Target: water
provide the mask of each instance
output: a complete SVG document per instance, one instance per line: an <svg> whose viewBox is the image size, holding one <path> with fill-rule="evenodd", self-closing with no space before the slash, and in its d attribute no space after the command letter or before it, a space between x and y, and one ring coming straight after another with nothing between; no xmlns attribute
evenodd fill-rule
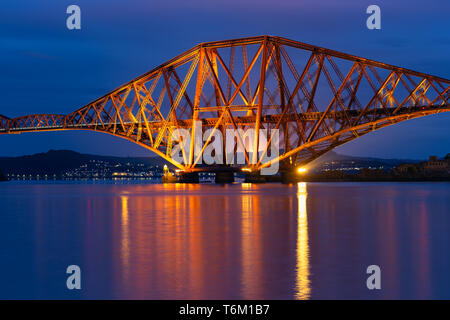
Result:
<svg viewBox="0 0 450 320"><path fill-rule="evenodd" d="M427 299L450 298L450 183L301 183L297 185L268 184L198 185L119 184L10 182L0 184L0 298L113 299L313 299L321 298L408 299ZM79 265L82 271L82 287L80 291L66 289L66 267L73 264ZM366 288L366 267L373 264L381 266L381 291L371 291Z"/></svg>

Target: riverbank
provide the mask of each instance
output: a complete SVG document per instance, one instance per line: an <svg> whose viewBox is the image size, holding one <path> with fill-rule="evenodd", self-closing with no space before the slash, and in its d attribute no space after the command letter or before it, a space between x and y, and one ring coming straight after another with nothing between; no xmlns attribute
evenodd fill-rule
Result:
<svg viewBox="0 0 450 320"><path fill-rule="evenodd" d="M337 170L333 170L317 173L306 174L297 176L295 180L309 182L429 182L450 181L450 175L438 172L432 173L433 172L428 173L404 174L400 174L395 171L385 171L378 169L364 169L356 174L350 174Z"/></svg>
<svg viewBox="0 0 450 320"><path fill-rule="evenodd" d="M417 178L368 178L356 177L336 178L312 176L300 176L283 180L281 176L260 176L258 180L254 179L248 180L244 178L235 178L233 183L236 184L244 183L265 184L285 184L303 182L337 182L335 183L344 182L422 182L450 182L450 178L439 177ZM9 179L2 180L0 177L0 182L4 182L8 181L13 182L25 182L30 183L34 182L47 183L92 183L96 184L101 183L111 183L154 184L177 183L182 183L184 182L172 181L164 181L161 179L126 178L115 178L109 179L105 178L99 179L89 179L85 178L81 179ZM200 179L198 182L187 182L185 183L206 184L214 184L214 178L207 180ZM218 183L221 184L230 184L231 182L226 183Z"/></svg>
<svg viewBox="0 0 450 320"><path fill-rule="evenodd" d="M358 177L350 178L334 179L330 178L308 177L304 177L298 180L304 182L450 182L450 177L444 177L412 178L408 178L404 177L400 178L366 178Z"/></svg>

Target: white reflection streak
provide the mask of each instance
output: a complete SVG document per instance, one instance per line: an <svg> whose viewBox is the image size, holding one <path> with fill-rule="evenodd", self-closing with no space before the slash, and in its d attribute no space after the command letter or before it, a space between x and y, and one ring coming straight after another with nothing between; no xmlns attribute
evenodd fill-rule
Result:
<svg viewBox="0 0 450 320"><path fill-rule="evenodd" d="M130 245L129 233L128 200L128 196L121 196L122 209L121 216L121 261L124 267L123 269L124 271L125 280L128 281L129 271L130 249L129 247Z"/></svg>
<svg viewBox="0 0 450 320"><path fill-rule="evenodd" d="M307 192L306 183L300 182L298 185L297 199L298 197L298 210L297 233L297 246L296 251L297 255L296 278L296 290L295 299L309 299L310 295L309 264L309 249L308 236L307 213L306 201L307 197Z"/></svg>

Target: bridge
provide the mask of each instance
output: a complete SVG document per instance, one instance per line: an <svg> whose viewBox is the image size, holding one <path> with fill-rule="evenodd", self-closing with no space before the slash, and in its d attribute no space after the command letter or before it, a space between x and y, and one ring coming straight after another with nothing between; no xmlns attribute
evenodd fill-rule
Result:
<svg viewBox="0 0 450 320"><path fill-rule="evenodd" d="M13 118L0 115L0 135L27 132L69 130L89 130L103 132L131 141L156 153L186 173L205 170L200 164L206 146L212 143L215 131L225 132L229 128L236 132L236 145L244 149L245 169L256 172L279 161L282 169L305 164L338 146L378 129L403 121L450 110L450 80L360 57L279 37L260 36L255 37L204 43L200 44L69 114L36 114ZM191 130L189 150L181 149L183 161L176 161L171 157L172 145L181 141L174 141L172 133L183 128ZM212 128L211 133L201 141L203 146L199 152L193 149L196 142L194 121L200 121L203 132ZM265 160L274 135L279 130L279 156ZM262 152L247 152L249 144L241 134L251 127L256 133L250 143L253 149ZM267 146L262 149L259 134L263 128L268 131Z"/></svg>

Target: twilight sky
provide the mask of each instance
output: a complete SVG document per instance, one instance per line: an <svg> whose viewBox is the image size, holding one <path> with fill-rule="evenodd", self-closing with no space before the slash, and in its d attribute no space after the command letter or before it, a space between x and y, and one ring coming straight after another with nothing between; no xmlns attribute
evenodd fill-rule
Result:
<svg viewBox="0 0 450 320"><path fill-rule="evenodd" d="M160 1L150 0L57 0L2 0L0 14L0 114L12 117L33 113L69 113L128 81L201 42L267 34L276 35L373 59L450 79L450 0L369 0L169 0ZM337 152L353 155L406 158L424 158L431 154L442 156L450 152L450 113L403 122L367 135L336 149ZM55 149L69 149L86 153L126 156L144 156L153 155L147 150L122 139L98 132L68 132L35 133L16 135L0 135L0 156L23 155ZM82 15L82 30L71 31L66 28L66 7L72 4L80 5ZM381 6L382 29L370 31L366 27L366 9L371 3Z"/></svg>

